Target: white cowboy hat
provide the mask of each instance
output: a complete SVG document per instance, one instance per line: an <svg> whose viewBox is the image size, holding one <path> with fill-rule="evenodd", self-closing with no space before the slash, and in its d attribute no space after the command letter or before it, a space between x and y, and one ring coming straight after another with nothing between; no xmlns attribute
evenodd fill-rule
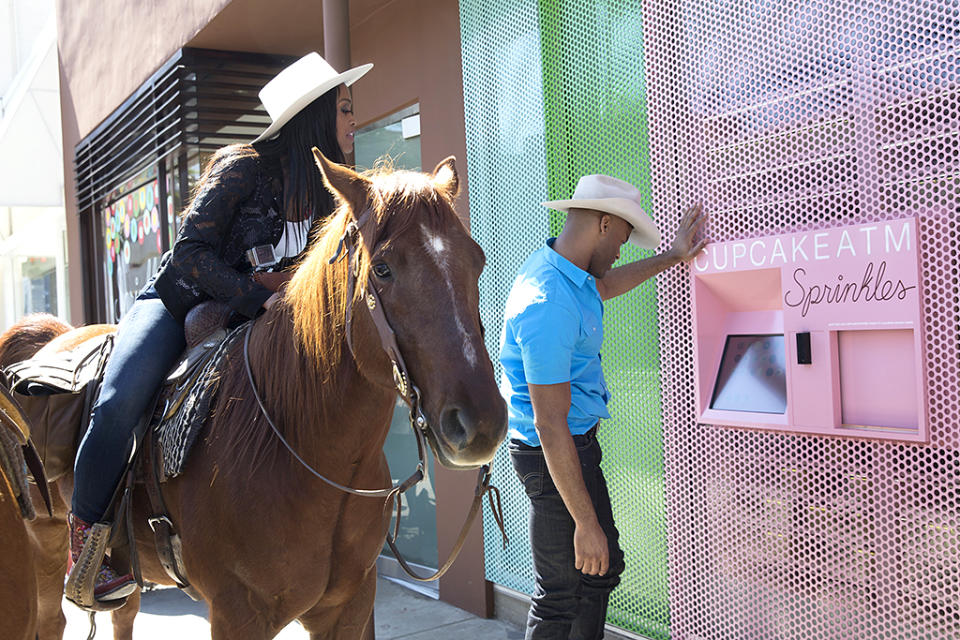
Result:
<svg viewBox="0 0 960 640"><path fill-rule="evenodd" d="M580 178L574 193L572 199L543 202L543 206L565 212L572 208L579 208L595 210L614 215L625 220L634 228L629 238L629 242L646 249L652 249L659 246L661 237L658 229L640 204L641 192L630 183L604 175L587 175Z"/></svg>
<svg viewBox="0 0 960 640"><path fill-rule="evenodd" d="M316 52L311 52L284 69L265 85L259 93L259 97L273 122L264 132L253 141L255 143L272 137L293 117L317 98L340 84L351 85L374 66L370 63L359 66L339 74L329 63Z"/></svg>

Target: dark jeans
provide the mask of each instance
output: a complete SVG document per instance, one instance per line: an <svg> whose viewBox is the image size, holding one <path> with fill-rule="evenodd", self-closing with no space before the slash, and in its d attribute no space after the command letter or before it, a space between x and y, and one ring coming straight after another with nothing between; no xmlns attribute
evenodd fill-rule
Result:
<svg viewBox="0 0 960 640"><path fill-rule="evenodd" d="M181 323L174 319L151 287L142 293L121 320L110 357L107 364L99 397L93 408L90 425L80 445L75 464L75 485L71 507L75 515L90 524L102 519L125 468L131 449L131 435L167 374L185 349L184 329Z"/></svg>
<svg viewBox="0 0 960 640"><path fill-rule="evenodd" d="M594 429L586 434L574 437L585 485L593 503L600 525L608 537L610 567L604 576L585 575L575 568L574 533L575 525L561 498L549 473L541 447L530 447L517 441L511 441L509 448L512 462L530 500L530 534L536 585L527 621L525 640L595 640L603 637L608 600L611 592L619 583L624 567L623 553L618 544L619 534L614 523L609 494L600 466L602 454Z"/></svg>

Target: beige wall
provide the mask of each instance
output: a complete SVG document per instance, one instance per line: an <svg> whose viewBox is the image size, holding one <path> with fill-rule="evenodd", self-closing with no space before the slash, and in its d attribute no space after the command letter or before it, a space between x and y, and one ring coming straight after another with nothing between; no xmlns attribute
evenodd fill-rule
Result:
<svg viewBox="0 0 960 640"><path fill-rule="evenodd" d="M398 0L376 3L360 0L351 3L351 57L353 65L369 62L375 63L374 69L353 87L355 112L360 125L374 121L402 107L420 102L422 167L428 171L447 156L455 154L461 182L461 195L456 208L466 223L469 219L466 191L466 156L458 4L455 0Z"/></svg>
<svg viewBox="0 0 960 640"><path fill-rule="evenodd" d="M73 165L75 145L112 112L171 55L187 42L227 4L230 0L175 0L131 2L127 0L57 0L58 49L60 58L60 91L63 134L65 201L69 254L70 320L75 324L83 323L82 268Z"/></svg>
<svg viewBox="0 0 960 640"><path fill-rule="evenodd" d="M80 139L88 134L119 105L172 54L192 39L230 0L175 0L131 2L127 0L57 0L58 44L63 75L66 85L61 87L62 92L68 94Z"/></svg>

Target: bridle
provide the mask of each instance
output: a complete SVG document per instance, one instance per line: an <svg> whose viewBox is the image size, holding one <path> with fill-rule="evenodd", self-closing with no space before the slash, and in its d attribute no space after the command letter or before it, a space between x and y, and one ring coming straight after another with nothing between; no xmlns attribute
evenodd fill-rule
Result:
<svg viewBox="0 0 960 640"><path fill-rule="evenodd" d="M244 339L243 353L246 373L260 410L266 419L274 434L299 463L314 476L336 489L356 496L386 498L385 503L394 497L396 508L394 532L387 535L387 543L404 571L414 580L424 582L436 580L443 576L455 560L463 546L472 523L482 504L483 495L487 496L492 515L501 533L504 547L507 543L499 489L491 484L490 464L483 465L480 469L471 506L458 539L445 563L431 576L418 576L405 560L396 545L400 525L402 506L402 494L423 480L426 466L426 433L429 425L422 409L421 392L410 375L397 343L395 334L384 312L380 297L369 279L361 292L361 296L379 335L382 347L392 364L393 379L397 392L410 409L410 424L416 438L419 461L415 470L404 482L382 489L355 489L336 482L324 476L305 461L284 438L272 419L257 390L249 360L249 340L252 322L248 326ZM362 241L369 257L373 255L373 241L360 233L360 227L372 214L372 210L367 207L358 219L349 221L334 253L328 263L332 265L346 256L348 263L347 296L353 296L360 268L357 248ZM352 338L352 298L348 298L345 321L346 341L351 354L356 359Z"/></svg>

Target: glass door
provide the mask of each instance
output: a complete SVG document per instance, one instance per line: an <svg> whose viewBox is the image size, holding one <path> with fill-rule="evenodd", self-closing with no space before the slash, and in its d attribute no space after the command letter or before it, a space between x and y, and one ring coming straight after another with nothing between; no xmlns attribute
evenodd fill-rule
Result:
<svg viewBox="0 0 960 640"><path fill-rule="evenodd" d="M421 171L419 104L414 104L358 130L355 136L355 165L360 171L382 166L415 171ZM433 480L433 458L431 453L428 458L425 480L405 494L398 540L398 546L407 561L421 567L423 572L438 566L436 515L436 499ZM398 398L391 425L384 447L394 484L403 481L413 472L417 463L416 441L409 422L409 412L406 405ZM389 549L385 544L379 568L381 574L402 579L404 576L395 562ZM431 583L426 589L436 591L436 583Z"/></svg>

